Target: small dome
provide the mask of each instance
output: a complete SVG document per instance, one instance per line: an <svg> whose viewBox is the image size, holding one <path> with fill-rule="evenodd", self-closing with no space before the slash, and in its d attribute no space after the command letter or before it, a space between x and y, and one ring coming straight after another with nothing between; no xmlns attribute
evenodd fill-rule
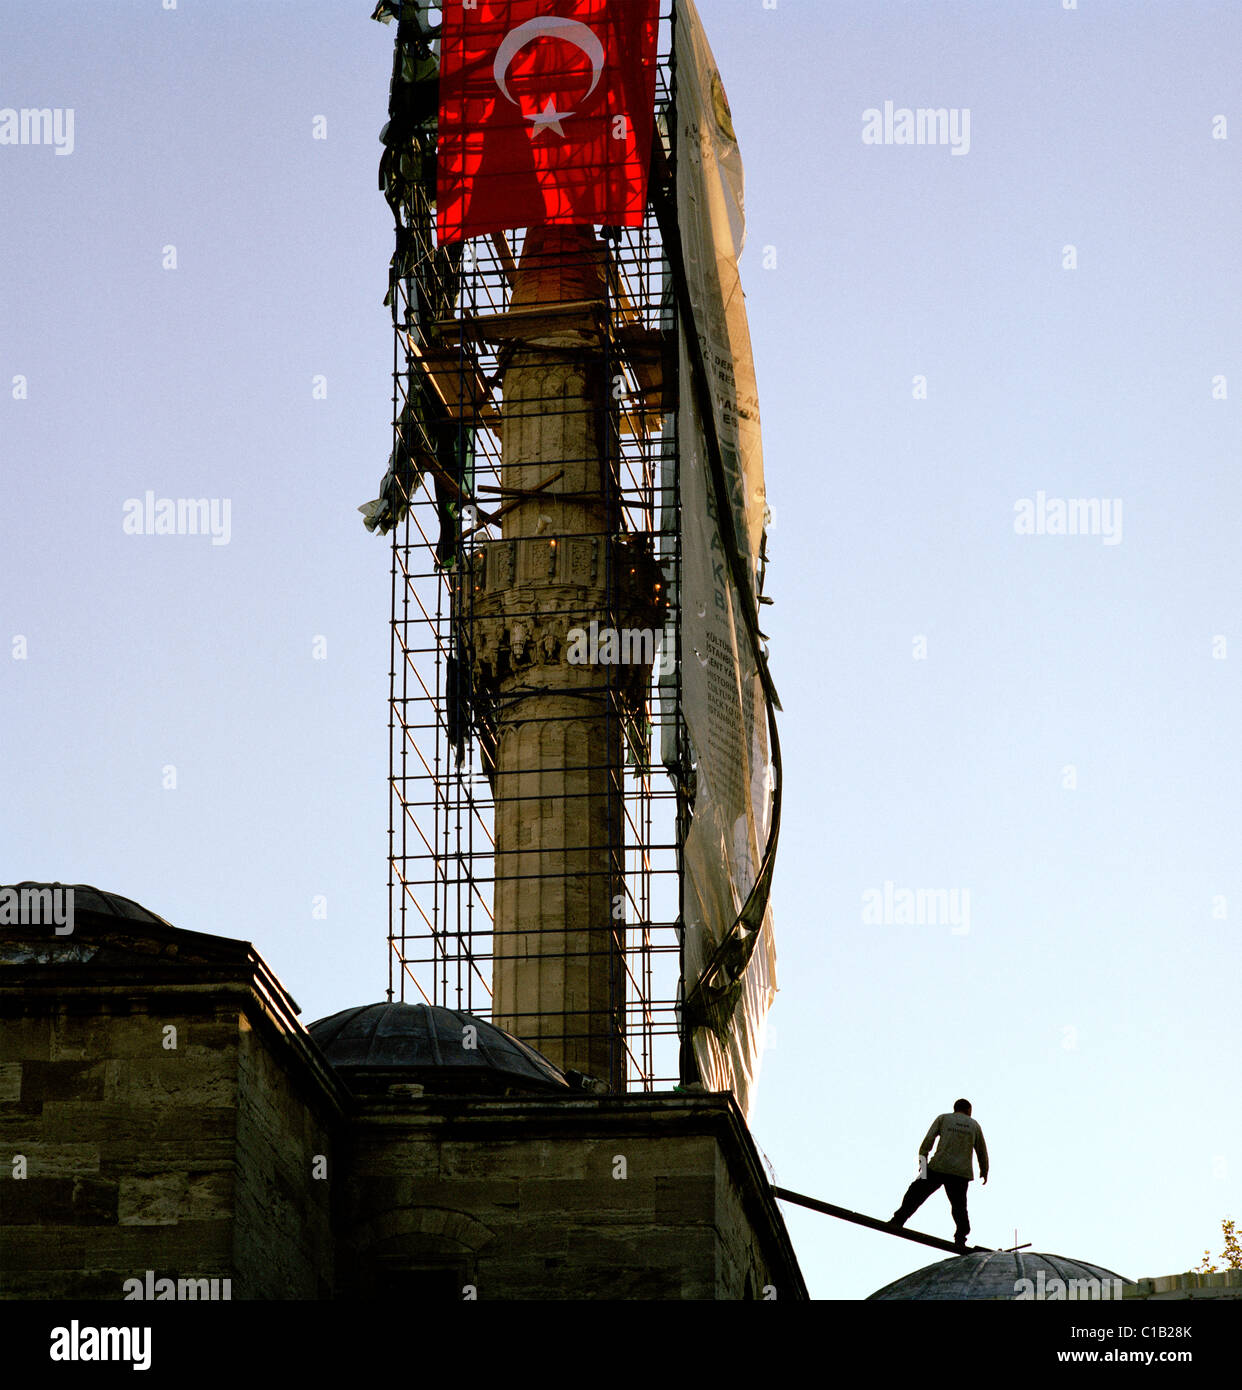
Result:
<svg viewBox="0 0 1242 1390"><path fill-rule="evenodd" d="M1070 1287L1069 1281L1127 1281L1111 1271L1081 1261L1027 1251L999 1251L951 1257L908 1274L870 1295L868 1301L1003 1300L1056 1296L1055 1280L1061 1281L1063 1298ZM1090 1285L1074 1284L1075 1296L1091 1298ZM1113 1296L1111 1282L1103 1296ZM1101 1288L1095 1289L1094 1297L1101 1297ZM1029 1281L1030 1293L1023 1283Z"/></svg>
<svg viewBox="0 0 1242 1390"><path fill-rule="evenodd" d="M570 1088L565 1075L537 1051L495 1026L468 1013L435 1006L393 1002L350 1008L310 1024L308 1030L331 1064L354 1090L384 1090L399 1082L411 1082L436 1092L494 1092L512 1089L561 1092Z"/></svg>
<svg viewBox="0 0 1242 1390"><path fill-rule="evenodd" d="M131 899L89 885L26 881L13 886L20 892L32 893L54 890L59 894L71 893L74 913L88 912L101 916L120 918L145 923L154 923L170 926L165 920Z"/></svg>

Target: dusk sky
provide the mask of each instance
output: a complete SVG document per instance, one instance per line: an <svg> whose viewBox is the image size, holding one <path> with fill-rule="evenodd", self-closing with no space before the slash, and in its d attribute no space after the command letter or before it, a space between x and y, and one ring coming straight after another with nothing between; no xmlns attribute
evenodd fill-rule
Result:
<svg viewBox="0 0 1242 1390"><path fill-rule="evenodd" d="M993 1156L989 1186L971 1184L972 1241L1081 1258L1130 1278L1183 1272L1220 1246L1221 1218L1242 1216L1238 998L1242 823L1240 557L1242 504L1241 9L1234 0L940 0L698 0L727 88L747 170L748 248L742 262L762 405L770 526L771 670L781 697L785 798L773 904L780 985L751 1128L783 1186L886 1219L915 1173L917 1146L933 1117L968 1096ZM0 779L0 880L82 881L135 899L179 927L251 940L311 1020L382 997L386 981L389 544L361 524L391 448L390 212L376 185L394 30L369 21L373 0L70 0L32 7L0 4L0 141L4 108L55 108L62 145L0 145L5 245L0 275ZM939 1257L937 1252L787 1206L784 1211L813 1297L856 1299ZM228 502L225 538L126 534L125 503L148 493ZM953 143L882 143L918 107L951 112ZM953 903L952 920L902 921L902 893ZM937 1193L910 1225L951 1238L947 1201Z"/></svg>

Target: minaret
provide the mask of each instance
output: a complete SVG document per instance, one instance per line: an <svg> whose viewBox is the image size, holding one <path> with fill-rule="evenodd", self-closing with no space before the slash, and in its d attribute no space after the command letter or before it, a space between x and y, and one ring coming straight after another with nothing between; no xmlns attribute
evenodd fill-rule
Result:
<svg viewBox="0 0 1242 1390"><path fill-rule="evenodd" d="M623 714L650 677L650 651L645 665L575 664L570 658L576 634L597 628L660 630L659 570L620 531L611 439L606 248L590 228L531 229L514 276L509 310L482 327L511 353L503 376L502 449L503 516L501 538L479 545L462 628L472 636L475 680L492 693L496 714L493 1020L559 1065L598 1078L619 1091L625 1085Z"/></svg>

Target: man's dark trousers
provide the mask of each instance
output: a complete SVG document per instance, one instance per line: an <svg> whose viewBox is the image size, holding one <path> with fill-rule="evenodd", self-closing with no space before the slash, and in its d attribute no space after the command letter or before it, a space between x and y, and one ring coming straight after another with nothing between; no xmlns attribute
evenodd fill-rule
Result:
<svg viewBox="0 0 1242 1390"><path fill-rule="evenodd" d="M918 1178L908 1188L900 1206L894 1216L894 1220L903 1224L942 1184L948 1197L955 1222L957 1242L964 1243L970 1229L970 1224L967 1209L967 1192L970 1178L940 1172L930 1167L927 1179Z"/></svg>

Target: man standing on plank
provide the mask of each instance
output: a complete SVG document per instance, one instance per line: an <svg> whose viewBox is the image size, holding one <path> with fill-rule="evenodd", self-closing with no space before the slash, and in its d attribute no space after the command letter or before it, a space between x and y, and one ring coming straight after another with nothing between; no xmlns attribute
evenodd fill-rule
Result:
<svg viewBox="0 0 1242 1390"><path fill-rule="evenodd" d="M937 1115L920 1146L920 1176L909 1187L890 1224L900 1228L933 1192L943 1185L948 1197L955 1222L955 1246L964 1252L970 1227L967 1205L967 1189L974 1176L973 1154L978 1153L981 1180L986 1186L989 1169L989 1160L981 1126L971 1116L971 1103L964 1099L958 1099L951 1114ZM928 1164L927 1157L937 1138L939 1142Z"/></svg>

